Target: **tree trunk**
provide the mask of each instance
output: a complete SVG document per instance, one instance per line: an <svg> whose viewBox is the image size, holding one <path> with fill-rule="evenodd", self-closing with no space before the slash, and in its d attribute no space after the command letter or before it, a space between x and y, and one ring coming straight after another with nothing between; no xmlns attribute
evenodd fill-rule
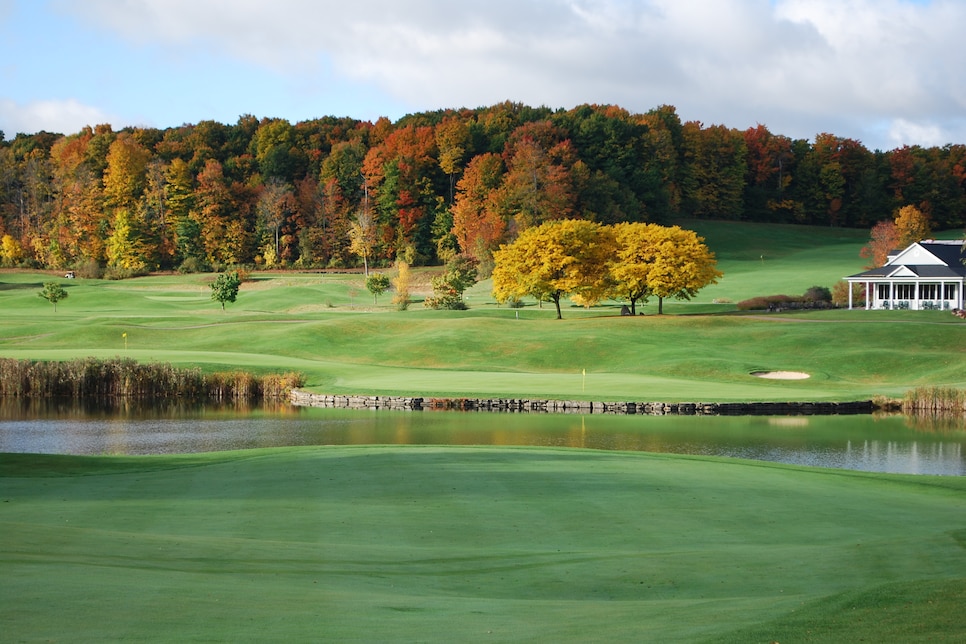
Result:
<svg viewBox="0 0 966 644"><path fill-rule="evenodd" d="M554 295L553 300L555 304L557 316L557 320L562 319L560 304L560 295Z"/></svg>
<svg viewBox="0 0 966 644"><path fill-rule="evenodd" d="M663 315L663 297L659 297L659 302L658 315Z"/></svg>

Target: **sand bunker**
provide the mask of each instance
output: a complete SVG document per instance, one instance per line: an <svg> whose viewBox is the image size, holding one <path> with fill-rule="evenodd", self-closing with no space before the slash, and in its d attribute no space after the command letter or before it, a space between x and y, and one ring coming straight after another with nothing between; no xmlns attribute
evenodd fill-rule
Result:
<svg viewBox="0 0 966 644"><path fill-rule="evenodd" d="M784 380L795 380L808 379L811 375L803 372L787 371L754 371L750 375L761 378Z"/></svg>

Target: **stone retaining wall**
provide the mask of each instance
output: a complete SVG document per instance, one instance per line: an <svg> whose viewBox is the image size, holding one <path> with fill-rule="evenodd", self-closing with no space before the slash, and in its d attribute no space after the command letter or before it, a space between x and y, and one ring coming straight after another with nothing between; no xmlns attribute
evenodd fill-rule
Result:
<svg viewBox="0 0 966 644"><path fill-rule="evenodd" d="M479 411L514 413L543 413L649 415L807 415L866 414L873 412L873 403L869 401L845 402L755 402L750 403L640 402L610 402L559 400L448 398L318 394L295 390L291 394L291 403L298 406L355 409L417 411L444 410Z"/></svg>

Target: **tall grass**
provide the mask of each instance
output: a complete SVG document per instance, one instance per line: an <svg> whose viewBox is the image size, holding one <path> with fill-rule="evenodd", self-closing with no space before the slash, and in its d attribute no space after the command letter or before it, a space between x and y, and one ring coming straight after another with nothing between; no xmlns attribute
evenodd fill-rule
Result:
<svg viewBox="0 0 966 644"><path fill-rule="evenodd" d="M966 391L950 387L935 386L931 387L919 387L907 391L902 401L902 410L910 420L911 426L920 431L944 432L949 431L962 431L966 417Z"/></svg>
<svg viewBox="0 0 966 644"><path fill-rule="evenodd" d="M302 375L297 373L257 375L241 371L205 374L198 368L175 368L166 363L142 364L127 358L107 360L86 358L64 362L0 359L0 396L49 398L54 397L67 397L76 399L117 397L145 399L161 399L176 398L194 400L210 399L219 401L277 399L287 396L289 391L304 384Z"/></svg>
<svg viewBox="0 0 966 644"><path fill-rule="evenodd" d="M903 411L909 413L933 413L956 412L966 412L966 391L948 387L920 387L908 391L903 400Z"/></svg>

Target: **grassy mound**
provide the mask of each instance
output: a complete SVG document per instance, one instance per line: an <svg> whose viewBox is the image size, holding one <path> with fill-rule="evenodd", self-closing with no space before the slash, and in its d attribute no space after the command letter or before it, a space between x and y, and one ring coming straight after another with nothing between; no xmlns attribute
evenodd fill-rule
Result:
<svg viewBox="0 0 966 644"><path fill-rule="evenodd" d="M571 641L963 641L966 629L958 616L966 567L966 479L839 472L708 458L547 449L341 447L288 449L171 457L88 458L2 455L0 514L4 556L0 560L0 619L9 640L170 640Z"/></svg>

